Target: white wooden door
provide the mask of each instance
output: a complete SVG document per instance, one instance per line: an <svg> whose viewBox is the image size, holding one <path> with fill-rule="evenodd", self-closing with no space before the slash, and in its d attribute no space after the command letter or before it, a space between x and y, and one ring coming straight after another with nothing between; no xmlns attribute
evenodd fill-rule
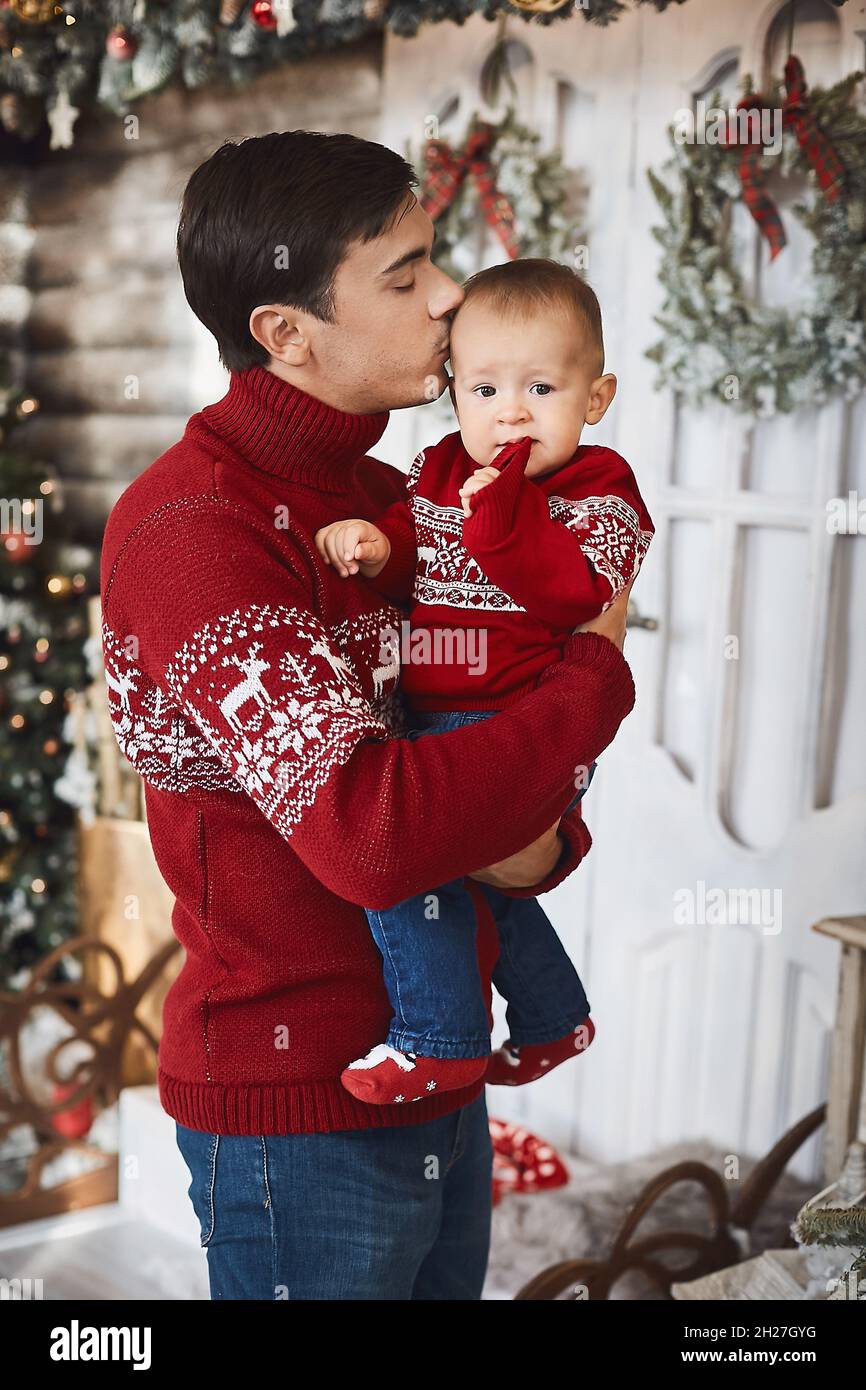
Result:
<svg viewBox="0 0 866 1390"><path fill-rule="evenodd" d="M826 1096L828 1045L835 1005L836 951L809 926L822 917L866 908L866 539L827 533L826 502L853 489L866 496L866 404L835 405L754 424L725 404L695 413L656 388L645 350L656 338L658 246L649 230L660 218L644 172L668 157L667 127L677 111L720 86L735 102L740 75L779 72L787 54L787 5L692 0L663 14L631 9L605 30L576 19L546 29L514 22L509 31L524 49L516 72L522 113L588 182L589 278L602 303L608 369L619 375L619 397L600 428L584 432L584 442L608 443L631 461L658 529L633 596L642 612L659 619L658 631L630 630L626 650L639 690L636 708L603 758L584 804L595 845L584 866L543 901L585 982L598 1032L590 1052L528 1088L488 1090L490 1113L521 1120L556 1142L611 1161L693 1138L707 1138L737 1156L759 1156L794 1122ZM398 150L422 145L425 117L446 115L441 134L458 141L479 98L479 76L496 30L479 18L463 26L431 25L414 40L387 39L382 140ZM812 83L831 83L864 61L852 6L838 12L822 0L799 0L794 46ZM787 214L788 247L769 269L745 212L738 228L749 247L755 290L768 302L792 304L801 292L810 246ZM447 400L392 416L379 455L405 468L418 448L457 426ZM794 1163L802 1176L819 1176L820 1140L814 1139ZM505 258L489 238L483 263Z"/></svg>

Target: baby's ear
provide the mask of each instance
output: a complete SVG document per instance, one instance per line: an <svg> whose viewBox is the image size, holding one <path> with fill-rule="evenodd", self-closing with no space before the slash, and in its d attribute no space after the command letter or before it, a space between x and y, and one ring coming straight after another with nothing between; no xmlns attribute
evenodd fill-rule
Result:
<svg viewBox="0 0 866 1390"><path fill-rule="evenodd" d="M586 411L586 423L591 424L597 423L603 418L615 395L617 387L617 377L611 373L607 373L595 379L591 384Z"/></svg>

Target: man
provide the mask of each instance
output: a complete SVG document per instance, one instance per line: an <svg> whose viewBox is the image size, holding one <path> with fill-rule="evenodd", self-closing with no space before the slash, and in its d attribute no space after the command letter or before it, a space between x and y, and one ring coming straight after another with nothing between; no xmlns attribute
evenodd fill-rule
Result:
<svg viewBox="0 0 866 1390"><path fill-rule="evenodd" d="M188 1167L214 1299L479 1299L488 1259L492 1158L482 1083L404 1105L368 1106L340 1086L340 1071L382 1037L390 1012L380 960L363 912L466 874L477 910L479 969L488 1004L498 943L483 883L528 897L549 890L577 866L591 842L578 810L558 823L573 796L575 775L607 746L633 702L632 678L622 656L625 598L567 645L526 699L491 720L432 738L405 738L394 664L383 657L381 634L404 616L361 581L343 582L321 562L312 539L319 526L343 516L377 516L404 488L404 474L367 456L387 425L389 410L431 400L446 387L449 320L463 292L430 261L434 228L413 194L414 172L395 152L349 135L294 131L225 144L192 175L184 195L178 235L179 264L189 305L214 334L231 382L224 399L192 415L183 436L126 490L109 517L102 556L103 642L113 722L121 748L145 780L149 831L157 863L177 900L172 922L187 959L165 1002L158 1086Z"/></svg>

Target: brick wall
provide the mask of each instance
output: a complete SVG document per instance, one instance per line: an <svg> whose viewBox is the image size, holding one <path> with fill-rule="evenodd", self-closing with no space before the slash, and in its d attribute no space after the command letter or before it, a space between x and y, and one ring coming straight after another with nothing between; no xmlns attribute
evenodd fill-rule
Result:
<svg viewBox="0 0 866 1390"><path fill-rule="evenodd" d="M69 527L76 537L98 542L110 507L128 483L181 434L189 414L223 392L227 378L217 359L215 343L186 305L175 257L177 215L183 188L190 172L224 140L292 128L351 132L365 138L378 139L381 102L381 39L374 39L268 73L243 89L166 90L137 105L138 139L126 139L124 119L101 115L79 121L73 150L50 152L32 168L15 176L15 187L0 202L0 247L26 244L29 259L19 254L15 267L20 285L6 291L16 302L26 356L27 385L41 402L41 411L22 434L21 443L55 463L63 479ZM23 207L28 199L30 232Z"/></svg>

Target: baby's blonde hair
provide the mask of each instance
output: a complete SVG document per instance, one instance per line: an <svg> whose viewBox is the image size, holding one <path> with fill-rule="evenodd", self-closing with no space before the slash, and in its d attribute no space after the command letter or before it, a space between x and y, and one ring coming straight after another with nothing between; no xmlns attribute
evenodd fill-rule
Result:
<svg viewBox="0 0 866 1390"><path fill-rule="evenodd" d="M526 258L513 260L477 272L464 283L465 296L460 309L473 302L487 306L495 312L512 319L540 310L559 309L571 315L584 342L595 355L594 376L602 375L604 368L604 348L600 305L594 292L578 273L566 265L548 258Z"/></svg>

